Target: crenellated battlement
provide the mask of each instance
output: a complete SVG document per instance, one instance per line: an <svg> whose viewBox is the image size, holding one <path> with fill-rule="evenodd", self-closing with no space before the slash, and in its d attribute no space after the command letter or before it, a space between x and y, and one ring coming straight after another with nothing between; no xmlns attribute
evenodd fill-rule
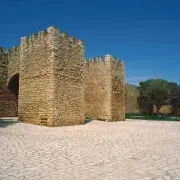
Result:
<svg viewBox="0 0 180 180"><path fill-rule="evenodd" d="M70 45L76 45L81 47L84 48L84 42L83 41L78 39L74 37L68 37L68 42L69 40Z"/></svg>
<svg viewBox="0 0 180 180"><path fill-rule="evenodd" d="M21 38L21 42L22 44L26 44L27 45L32 44L42 39L45 39L47 36L47 31L40 31L36 34L32 34L28 36L25 36Z"/></svg>
<svg viewBox="0 0 180 180"><path fill-rule="evenodd" d="M95 58L90 58L85 60L85 63L89 65L100 64L106 64L110 59L105 56L103 57L104 56L99 56Z"/></svg>
<svg viewBox="0 0 180 180"><path fill-rule="evenodd" d="M9 55L11 55L18 52L18 54L20 50L20 46L17 46L6 50L6 53Z"/></svg>
<svg viewBox="0 0 180 180"><path fill-rule="evenodd" d="M83 41L76 38L77 37L70 36L65 32L61 32L59 35L59 36L62 40L65 39L68 41L70 42L68 43L72 46L76 46L75 45L77 46L84 47L84 42Z"/></svg>
<svg viewBox="0 0 180 180"><path fill-rule="evenodd" d="M117 58L113 56L111 56L111 62L114 64L119 65L124 63L123 60Z"/></svg>
<svg viewBox="0 0 180 180"><path fill-rule="evenodd" d="M107 65L105 64L111 65L109 64L119 65L123 64L123 60L119 60L119 59L109 54L108 55L96 57L97 58L90 58L85 60L85 63L90 66L96 65L98 64L102 64Z"/></svg>
<svg viewBox="0 0 180 180"><path fill-rule="evenodd" d="M90 59L86 60L86 63L90 64L97 63L105 63L105 57L102 56L101 58L100 56L95 58L88 58Z"/></svg>
<svg viewBox="0 0 180 180"><path fill-rule="evenodd" d="M52 26L48 28L47 27L47 31L40 31L36 34L32 34L26 37L27 36L25 36L21 38L21 42L22 44L31 45L37 42L38 41L43 40L41 39L52 38L53 36L53 40L56 41L56 40L58 41L59 39L68 41L70 46L72 47L77 46L84 47L84 43L83 41L78 39L74 37L69 36L66 32L59 32L59 29L56 27Z"/></svg>
<svg viewBox="0 0 180 180"><path fill-rule="evenodd" d="M68 38L68 34L65 32L63 32L58 35L62 38Z"/></svg>

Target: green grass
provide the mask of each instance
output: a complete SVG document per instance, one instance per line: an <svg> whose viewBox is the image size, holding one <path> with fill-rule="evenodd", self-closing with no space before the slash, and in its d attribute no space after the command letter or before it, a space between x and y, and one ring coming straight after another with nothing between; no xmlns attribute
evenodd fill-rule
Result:
<svg viewBox="0 0 180 180"><path fill-rule="evenodd" d="M178 115L179 116L171 115L162 115L162 116L161 120L157 115L154 115L150 116L152 115L147 115L135 113L127 113L126 115L126 119L133 119L137 120L135 119L146 120L154 120L158 121L156 120L161 121L180 121L180 116Z"/></svg>

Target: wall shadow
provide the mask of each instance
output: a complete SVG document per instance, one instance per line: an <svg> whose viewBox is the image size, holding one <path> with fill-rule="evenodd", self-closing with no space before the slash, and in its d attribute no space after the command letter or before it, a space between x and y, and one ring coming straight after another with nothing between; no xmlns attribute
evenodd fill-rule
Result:
<svg viewBox="0 0 180 180"><path fill-rule="evenodd" d="M85 124L89 123L93 121L92 119L88 119L88 118L84 120L84 124Z"/></svg>
<svg viewBox="0 0 180 180"><path fill-rule="evenodd" d="M21 123L19 121L14 119L15 118L11 119L13 118L0 118L0 128L5 128L9 126L13 125L17 123Z"/></svg>

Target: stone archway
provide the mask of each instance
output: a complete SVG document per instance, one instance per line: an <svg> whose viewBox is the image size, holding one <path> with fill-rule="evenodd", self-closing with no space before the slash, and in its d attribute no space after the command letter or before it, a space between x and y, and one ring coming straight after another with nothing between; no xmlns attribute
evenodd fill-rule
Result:
<svg viewBox="0 0 180 180"><path fill-rule="evenodd" d="M0 89L0 117L17 117L18 115L18 101L19 83L19 74L16 74L9 78L9 79L4 87Z"/></svg>
<svg viewBox="0 0 180 180"><path fill-rule="evenodd" d="M6 104L7 102L8 111L6 113L8 117L17 117L18 115L18 103L19 87L19 74L17 74L19 73L15 74L11 77L10 78L8 82L7 83L7 97Z"/></svg>
<svg viewBox="0 0 180 180"><path fill-rule="evenodd" d="M13 75L10 79L8 83L8 88L14 95L18 100L19 90L19 74L14 74L16 75Z"/></svg>

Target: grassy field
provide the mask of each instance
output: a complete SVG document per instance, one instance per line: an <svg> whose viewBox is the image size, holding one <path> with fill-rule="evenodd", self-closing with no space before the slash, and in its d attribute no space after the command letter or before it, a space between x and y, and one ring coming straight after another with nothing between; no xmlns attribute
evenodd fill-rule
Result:
<svg viewBox="0 0 180 180"><path fill-rule="evenodd" d="M180 115L175 116L173 115L162 115L161 119L160 117L156 115L152 115L151 117L151 115L147 115L134 113L129 113L127 114L126 115L126 119L133 119L137 120L135 119L148 120L154 120L158 121L156 120L163 121L180 121Z"/></svg>

